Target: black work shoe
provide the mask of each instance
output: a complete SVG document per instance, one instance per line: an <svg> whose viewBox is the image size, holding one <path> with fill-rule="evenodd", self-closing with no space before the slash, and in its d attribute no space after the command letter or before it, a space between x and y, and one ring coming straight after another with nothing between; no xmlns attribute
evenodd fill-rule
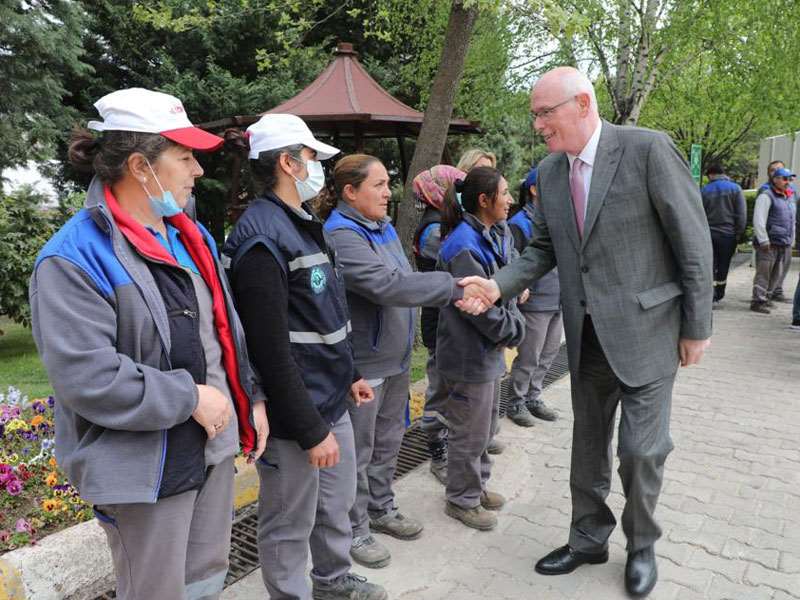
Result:
<svg viewBox="0 0 800 600"><path fill-rule="evenodd" d="M526 402L526 404L530 412L533 416L546 421L557 421L558 415L556 411L546 406L544 402L540 399L536 400L530 400Z"/></svg>
<svg viewBox="0 0 800 600"><path fill-rule="evenodd" d="M551 552L536 563L535 568L536 572L543 575L558 575L570 573L583 564L602 564L608 561L609 555L607 549L599 553L586 553L573 550L568 544Z"/></svg>
<svg viewBox="0 0 800 600"><path fill-rule="evenodd" d="M795 318L789 328L796 331L800 331L800 320L796 319Z"/></svg>
<svg viewBox="0 0 800 600"><path fill-rule="evenodd" d="M774 294L770 299L771 302L776 303L784 303L788 304L793 302L793 300L789 298L782 294Z"/></svg>
<svg viewBox="0 0 800 600"><path fill-rule="evenodd" d="M447 439L441 439L433 442L428 441L428 446L431 456L430 471L442 485L447 485Z"/></svg>
<svg viewBox="0 0 800 600"><path fill-rule="evenodd" d="M512 406L508 408L506 416L515 424L522 427L533 427L535 424L535 420L526 405L523 403L517 406Z"/></svg>
<svg viewBox="0 0 800 600"><path fill-rule="evenodd" d="M771 312L767 306L767 302L752 302L750 306L750 310L757 313L764 314L771 314Z"/></svg>
<svg viewBox="0 0 800 600"><path fill-rule="evenodd" d="M625 583L626 589L629 595L635 598L643 598L647 596L655 586L657 581L657 568L653 545L641 550L629 553L626 564L625 573Z"/></svg>

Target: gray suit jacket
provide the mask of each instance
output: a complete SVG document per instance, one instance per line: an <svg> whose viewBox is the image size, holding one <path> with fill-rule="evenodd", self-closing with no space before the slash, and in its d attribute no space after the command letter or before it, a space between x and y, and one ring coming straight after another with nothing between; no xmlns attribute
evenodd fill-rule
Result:
<svg viewBox="0 0 800 600"><path fill-rule="evenodd" d="M539 164L538 189L542 205L534 224L534 235L520 258L494 275L504 299L516 295L558 264L565 327L571 372L578 373L584 315L590 313L596 333L612 369L625 385L637 387L674 373L678 364L678 338L705 339L711 336L712 254L709 231L698 188L692 179L685 160L666 134L640 128L617 126L603 122L591 183L583 239L578 234L569 187L569 162L565 152L550 155Z"/></svg>

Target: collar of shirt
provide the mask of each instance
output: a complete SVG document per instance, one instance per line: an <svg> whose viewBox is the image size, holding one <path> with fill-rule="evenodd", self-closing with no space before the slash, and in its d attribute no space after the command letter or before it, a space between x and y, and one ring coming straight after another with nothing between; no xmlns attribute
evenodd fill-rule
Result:
<svg viewBox="0 0 800 600"><path fill-rule="evenodd" d="M602 127L602 120L600 120L595 130L581 152L577 156L587 165L592 168L594 163ZM569 164L571 169L576 156L567 152Z"/></svg>
<svg viewBox="0 0 800 600"><path fill-rule="evenodd" d="M158 231L151 227L146 227L161 244L175 259L178 264L182 267L190 270L197 275L200 275L199 270L191 256L180 238L180 231L175 227L169 223L165 222L167 234L166 240Z"/></svg>

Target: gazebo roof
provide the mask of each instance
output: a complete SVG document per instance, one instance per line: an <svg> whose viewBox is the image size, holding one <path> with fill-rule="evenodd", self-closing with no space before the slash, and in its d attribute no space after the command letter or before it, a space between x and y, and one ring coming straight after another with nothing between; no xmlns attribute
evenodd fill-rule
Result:
<svg viewBox="0 0 800 600"><path fill-rule="evenodd" d="M321 74L308 86L294 97L271 109L266 113L289 113L302 117L315 130L322 130L333 135L348 135L354 124L365 137L404 135L418 135L424 115L396 99L380 86L367 72L357 59L358 54L350 43L339 43L333 60ZM450 133L476 133L480 131L477 123L462 119L452 119L450 123Z"/></svg>

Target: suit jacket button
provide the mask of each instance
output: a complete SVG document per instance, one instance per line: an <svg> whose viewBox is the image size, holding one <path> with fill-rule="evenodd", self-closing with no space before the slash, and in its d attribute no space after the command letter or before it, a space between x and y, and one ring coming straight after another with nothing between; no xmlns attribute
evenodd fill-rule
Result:
<svg viewBox="0 0 800 600"><path fill-rule="evenodd" d="M584 273L588 273L589 269L588 266L584 266L582 267L581 268L581 272Z"/></svg>
<svg viewBox="0 0 800 600"><path fill-rule="evenodd" d="M586 305L586 301L584 300L580 300L580 305L581 307L585 307Z"/></svg>

